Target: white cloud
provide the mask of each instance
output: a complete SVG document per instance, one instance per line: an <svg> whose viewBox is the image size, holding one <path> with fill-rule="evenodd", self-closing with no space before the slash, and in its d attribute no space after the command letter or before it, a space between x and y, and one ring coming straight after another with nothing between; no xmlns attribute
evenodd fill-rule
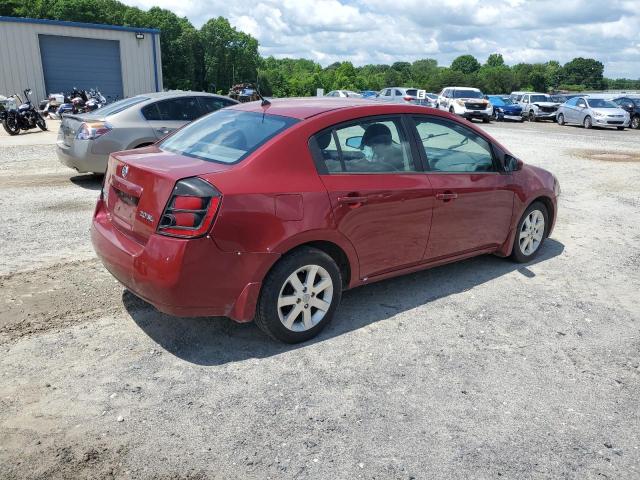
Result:
<svg viewBox="0 0 640 480"><path fill-rule="evenodd" d="M606 76L638 78L640 74L640 43L637 39L640 16L636 0L539 0L533 3L522 0L396 0L392 3L384 0L269 0L257 3L246 0L227 1L213 0L205 2L193 0L125 0L125 3L147 9L156 5L187 17L198 27L212 17L226 16L233 25L257 38L263 55L304 57L313 59L324 65L337 61L349 60L359 65L367 63L390 63L428 57L435 58L443 65L448 65L457 55L471 53L483 62L490 53L502 53L508 63L558 61L563 63L577 56L592 57L604 62Z"/></svg>

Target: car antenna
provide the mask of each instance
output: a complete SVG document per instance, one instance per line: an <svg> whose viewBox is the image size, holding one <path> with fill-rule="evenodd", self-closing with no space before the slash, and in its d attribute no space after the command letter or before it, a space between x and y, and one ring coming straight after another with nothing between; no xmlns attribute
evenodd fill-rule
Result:
<svg viewBox="0 0 640 480"><path fill-rule="evenodd" d="M263 97L260 91L259 84L259 80L257 76L256 81L256 92L258 97L261 101L261 106L266 107L267 107L272 104L271 103L271 102Z"/></svg>

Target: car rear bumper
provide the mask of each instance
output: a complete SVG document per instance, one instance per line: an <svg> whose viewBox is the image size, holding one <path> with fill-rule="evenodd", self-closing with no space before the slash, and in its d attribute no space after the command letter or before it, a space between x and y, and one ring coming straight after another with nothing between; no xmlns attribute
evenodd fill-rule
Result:
<svg viewBox="0 0 640 480"><path fill-rule="evenodd" d="M66 145L59 135L56 145L56 151L59 161L64 165L74 169L81 173L91 172L98 173L105 173L108 161L108 154L94 154L91 150L92 148L91 141L74 141L72 146Z"/></svg>
<svg viewBox="0 0 640 480"><path fill-rule="evenodd" d="M180 239L154 234L149 237L144 245L133 240L112 224L100 199L97 206L91 230L91 237L94 249L108 271L129 290L161 311L170 315L191 317L196 316L226 316L240 322L245 322L253 319L263 277L280 255L273 253L246 253L221 251L209 236L196 239Z"/></svg>

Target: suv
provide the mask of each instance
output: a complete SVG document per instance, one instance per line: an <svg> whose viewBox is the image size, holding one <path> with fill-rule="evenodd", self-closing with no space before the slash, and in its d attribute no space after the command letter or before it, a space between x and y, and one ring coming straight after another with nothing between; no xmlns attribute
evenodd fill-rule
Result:
<svg viewBox="0 0 640 480"><path fill-rule="evenodd" d="M469 120L475 118L479 118L486 123L490 121L493 114L493 107L489 101L485 99L483 94L478 88L464 87L446 87L439 93L437 108L459 115Z"/></svg>
<svg viewBox="0 0 640 480"><path fill-rule="evenodd" d="M415 88L393 87L389 87L380 91L377 99L397 103L404 103L420 105L434 107L435 105L432 99L427 96L425 91Z"/></svg>
<svg viewBox="0 0 640 480"><path fill-rule="evenodd" d="M640 98L636 97L626 96L619 96L621 97L614 98L613 102L629 113L630 117L630 128L635 129L640 129Z"/></svg>
<svg viewBox="0 0 640 480"><path fill-rule="evenodd" d="M530 92L513 92L512 96L517 93L520 98L517 102L522 108L522 115L530 121L534 122L538 120L550 120L555 121L558 108L561 103L554 102L550 95L544 93Z"/></svg>
<svg viewBox="0 0 640 480"><path fill-rule="evenodd" d="M171 91L145 94L121 100L87 114L75 115L64 115L58 132L56 153L61 163L80 172L105 173L110 153L118 151L148 146L195 119L224 107L239 103L228 97L201 92Z"/></svg>

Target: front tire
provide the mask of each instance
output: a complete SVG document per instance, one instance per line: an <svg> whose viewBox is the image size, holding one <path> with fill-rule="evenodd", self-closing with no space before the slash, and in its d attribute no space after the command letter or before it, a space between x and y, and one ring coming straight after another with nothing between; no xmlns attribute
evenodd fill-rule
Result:
<svg viewBox="0 0 640 480"><path fill-rule="evenodd" d="M565 125L565 121L564 116L563 114L559 114L557 117L557 121L558 125L562 125L561 126Z"/></svg>
<svg viewBox="0 0 640 480"><path fill-rule="evenodd" d="M340 301L342 292L342 280L340 271L334 260L323 251L309 247L303 247L283 257L268 274L262 288L258 302L255 321L258 327L274 339L291 344L303 342L316 336L331 320Z"/></svg>
<svg viewBox="0 0 640 480"><path fill-rule="evenodd" d="M18 135L20 132L20 128L18 124L17 119L14 115L8 114L2 122L3 127L8 134L12 136Z"/></svg>
<svg viewBox="0 0 640 480"><path fill-rule="evenodd" d="M621 126L619 126L618 125L617 130L624 130L625 127Z"/></svg>
<svg viewBox="0 0 640 480"><path fill-rule="evenodd" d="M535 114L535 113L533 110L529 112L528 119L531 122L536 122L537 120Z"/></svg>
<svg viewBox="0 0 640 480"><path fill-rule="evenodd" d="M549 214L545 205L540 202L534 202L526 209L518 223L511 256L513 260L519 263L524 263L534 259L537 255L546 237L547 227L549 223Z"/></svg>
<svg viewBox="0 0 640 480"><path fill-rule="evenodd" d="M640 129L640 116L634 116L632 119L630 124L630 128L635 129Z"/></svg>
<svg viewBox="0 0 640 480"><path fill-rule="evenodd" d="M583 121L583 127L586 129L591 129L592 127L592 120L590 116L586 116Z"/></svg>
<svg viewBox="0 0 640 480"><path fill-rule="evenodd" d="M38 113L38 117L36 121L36 125L43 131L47 131L46 121L45 121L43 116L39 114Z"/></svg>

